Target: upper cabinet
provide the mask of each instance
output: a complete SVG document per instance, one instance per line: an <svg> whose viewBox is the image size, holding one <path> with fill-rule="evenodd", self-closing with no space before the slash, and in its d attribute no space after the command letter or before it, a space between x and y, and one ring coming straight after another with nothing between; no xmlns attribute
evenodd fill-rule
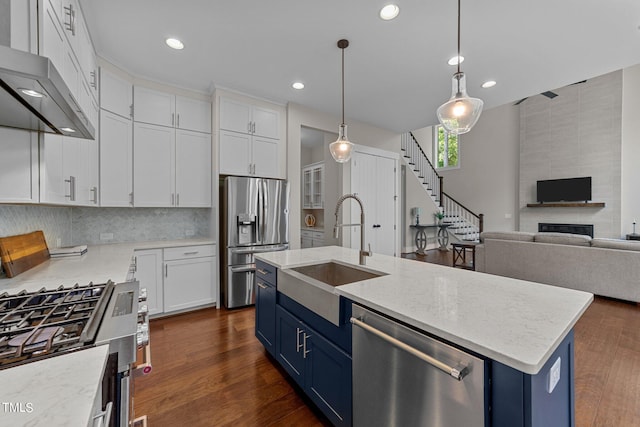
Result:
<svg viewBox="0 0 640 427"><path fill-rule="evenodd" d="M304 209L320 209L324 208L324 162L319 162L302 167L302 204Z"/></svg>
<svg viewBox="0 0 640 427"><path fill-rule="evenodd" d="M279 132L279 115L278 111L225 98L220 98L220 129L225 130L249 134L257 136L275 139L280 139Z"/></svg>
<svg viewBox="0 0 640 427"><path fill-rule="evenodd" d="M284 178L282 167L285 163L286 152L280 138L283 118L275 105L273 109L227 97L220 97L219 118L219 165L221 174L232 175L241 175L274 178Z"/></svg>
<svg viewBox="0 0 640 427"><path fill-rule="evenodd" d="M211 185L212 167L211 144L211 103L204 101L183 97L135 85L133 93L134 111L133 142L133 206L156 207L211 207Z"/></svg>
<svg viewBox="0 0 640 427"><path fill-rule="evenodd" d="M38 203L38 133L5 127L0 127L0 139L2 143L2 153L0 157L0 203Z"/></svg>
<svg viewBox="0 0 640 427"><path fill-rule="evenodd" d="M95 53L83 15L76 0L39 0L38 5L39 13L39 54L50 58L56 68L69 88L73 98L86 119L94 128L98 127L98 115L93 110L93 106L97 104L98 86L98 79Z"/></svg>
<svg viewBox="0 0 640 427"><path fill-rule="evenodd" d="M100 108L128 119L132 120L133 100L133 85L128 81L101 67L100 72Z"/></svg>
<svg viewBox="0 0 640 427"><path fill-rule="evenodd" d="M134 121L139 122L200 132L211 133L211 104L208 102L179 96L143 87L134 86Z"/></svg>

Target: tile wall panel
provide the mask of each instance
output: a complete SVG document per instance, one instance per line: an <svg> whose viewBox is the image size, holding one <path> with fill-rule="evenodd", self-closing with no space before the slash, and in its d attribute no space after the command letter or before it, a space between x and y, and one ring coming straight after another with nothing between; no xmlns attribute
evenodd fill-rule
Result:
<svg viewBox="0 0 640 427"><path fill-rule="evenodd" d="M560 223L594 224L594 237L621 238L621 202L622 122L622 72L618 71L588 80L584 83L553 90L559 96L553 99L538 95L530 98L521 104L520 115L520 230L536 232L539 222ZM606 208L527 208L526 204L536 202L536 180L592 176L592 198L594 202L606 202Z"/></svg>
<svg viewBox="0 0 640 427"><path fill-rule="evenodd" d="M38 230L43 230L48 247L56 247L57 239L60 239L61 246L67 246L72 244L72 221L71 208L61 207L38 206L26 205L0 205L0 237L23 234Z"/></svg>

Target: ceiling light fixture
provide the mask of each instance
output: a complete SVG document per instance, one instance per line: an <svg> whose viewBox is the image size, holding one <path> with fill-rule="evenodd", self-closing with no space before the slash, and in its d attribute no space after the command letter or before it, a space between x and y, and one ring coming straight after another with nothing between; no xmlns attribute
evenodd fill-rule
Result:
<svg viewBox="0 0 640 427"><path fill-rule="evenodd" d="M496 85L497 83L497 82L493 80L490 80L483 83L482 83L481 87L484 88L490 88Z"/></svg>
<svg viewBox="0 0 640 427"><path fill-rule="evenodd" d="M452 58L448 60L448 64L451 65L457 65L463 62L464 62L464 57L459 55L458 56L452 57Z"/></svg>
<svg viewBox="0 0 640 427"><path fill-rule="evenodd" d="M479 118L482 111L483 101L477 98L473 98L469 97L466 91L466 78L463 72L460 71L460 65L458 62L457 70L452 79L452 95L449 101L440 106L437 110L437 115L440 122L447 131L452 134L463 134L469 132ZM458 0L458 31L457 35L458 41L458 57L460 57L460 0Z"/></svg>
<svg viewBox="0 0 640 427"><path fill-rule="evenodd" d="M292 85L293 88L297 90L299 90L304 89L305 85L301 82L294 82Z"/></svg>
<svg viewBox="0 0 640 427"><path fill-rule="evenodd" d="M342 122L339 127L339 134L338 139L330 144L329 149L332 156L336 162L341 163L348 162L351 156L353 145L347 138L347 125L345 124L344 105L344 50L350 45L347 39L342 39L337 42L337 46L342 50Z"/></svg>
<svg viewBox="0 0 640 427"><path fill-rule="evenodd" d="M381 19L386 20L391 20L398 16L399 12L399 8L397 5L393 4L388 4L381 9L379 15Z"/></svg>
<svg viewBox="0 0 640 427"><path fill-rule="evenodd" d="M184 44L178 39L174 38L167 38L165 42L166 42L167 45L173 49L180 50L184 48Z"/></svg>
<svg viewBox="0 0 640 427"><path fill-rule="evenodd" d="M22 93L31 97L41 98L46 96L42 93L31 89L22 88L18 88Z"/></svg>

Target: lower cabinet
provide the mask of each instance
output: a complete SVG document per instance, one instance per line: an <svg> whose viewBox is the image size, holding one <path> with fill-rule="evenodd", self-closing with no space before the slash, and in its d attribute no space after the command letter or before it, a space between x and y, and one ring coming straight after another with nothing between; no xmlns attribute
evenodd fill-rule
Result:
<svg viewBox="0 0 640 427"><path fill-rule="evenodd" d="M350 426L352 409L352 361L350 356L333 344L310 326L282 307L277 304L276 309L276 359L334 425L339 426Z"/></svg>
<svg viewBox="0 0 640 427"><path fill-rule="evenodd" d="M276 295L276 287L267 281L256 277L256 301L255 305L256 309L255 317L256 327L256 336L271 355L275 357L276 330L275 323Z"/></svg>
<svg viewBox="0 0 640 427"><path fill-rule="evenodd" d="M191 246L144 250L136 250L134 254L135 258L135 279L140 282L140 286L147 289L147 304L150 315L165 314L216 303L215 245L198 245Z"/></svg>

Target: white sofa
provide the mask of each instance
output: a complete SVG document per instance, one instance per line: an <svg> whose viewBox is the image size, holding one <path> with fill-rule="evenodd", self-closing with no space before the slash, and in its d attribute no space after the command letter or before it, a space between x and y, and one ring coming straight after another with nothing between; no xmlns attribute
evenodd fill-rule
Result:
<svg viewBox="0 0 640 427"><path fill-rule="evenodd" d="M636 302L640 302L640 242L610 239L592 238L588 236L560 233L532 233L516 232L483 232L480 237L481 243L476 246L476 271L553 285L590 292L598 295Z"/></svg>

